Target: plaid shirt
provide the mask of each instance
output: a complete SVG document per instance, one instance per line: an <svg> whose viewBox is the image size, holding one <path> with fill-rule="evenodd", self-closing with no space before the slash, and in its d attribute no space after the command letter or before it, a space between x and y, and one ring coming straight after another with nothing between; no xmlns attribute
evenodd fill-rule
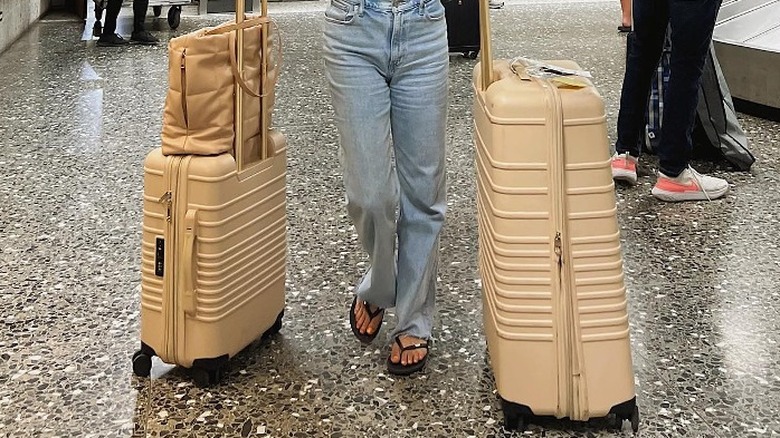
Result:
<svg viewBox="0 0 780 438"><path fill-rule="evenodd" d="M669 80L671 73L670 65L671 51L671 29L668 28L661 58L655 74L651 83L651 88L646 117L646 134L645 147L647 151L652 153L656 148L660 137L663 120L663 94Z"/></svg>

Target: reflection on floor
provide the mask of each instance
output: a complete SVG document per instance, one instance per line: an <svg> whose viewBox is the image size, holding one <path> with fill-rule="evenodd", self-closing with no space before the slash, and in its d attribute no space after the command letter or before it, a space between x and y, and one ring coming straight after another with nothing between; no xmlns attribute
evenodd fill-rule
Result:
<svg viewBox="0 0 780 438"><path fill-rule="evenodd" d="M450 187L448 223L443 237L435 347L427 374L407 380L386 376L387 326L372 347L362 348L351 335L346 318L351 286L367 266L343 207L336 138L320 57L320 1L305 5L272 5L284 37L285 65L279 86L275 124L288 134L290 242L287 320L280 335L239 355L223 385L207 390L197 389L181 370L155 363L154 378L141 380L131 376L129 357L137 347L142 159L158 143L167 74L166 45L100 49L91 41L81 42L83 23L41 22L0 56L0 299L0 435L13 437L248 436L454 436L514 436L501 428L501 415L485 353L477 266L470 77L474 61L452 56L448 162ZM733 173L721 164L699 163L700 169L729 178L734 188L722 202L664 205L650 197L652 158L646 162L639 187L618 189L630 303L638 398L642 412L641 436L747 437L780 435L780 261L778 215L780 208L780 128L775 124L746 116L741 119L759 159L752 173ZM626 41L615 32L618 2L517 2L493 13L497 57L574 58L592 72L608 106L610 129L614 130ZM569 437L614 436L603 425L545 421L529 430L528 436ZM158 20L157 35L166 38L222 21L224 17L185 16L177 32Z"/></svg>

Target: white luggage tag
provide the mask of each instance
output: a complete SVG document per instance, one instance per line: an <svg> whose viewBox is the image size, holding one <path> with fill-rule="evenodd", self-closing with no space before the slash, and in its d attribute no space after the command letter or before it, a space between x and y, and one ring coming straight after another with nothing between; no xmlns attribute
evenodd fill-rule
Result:
<svg viewBox="0 0 780 438"><path fill-rule="evenodd" d="M592 78L591 72L580 70L569 69L535 60L522 57L518 57L512 60L511 65L512 71L519 76L521 80L530 81L532 77L542 79L547 79L557 87L563 87L584 88L590 85L587 81L582 80L581 78ZM517 68L518 65L523 68Z"/></svg>

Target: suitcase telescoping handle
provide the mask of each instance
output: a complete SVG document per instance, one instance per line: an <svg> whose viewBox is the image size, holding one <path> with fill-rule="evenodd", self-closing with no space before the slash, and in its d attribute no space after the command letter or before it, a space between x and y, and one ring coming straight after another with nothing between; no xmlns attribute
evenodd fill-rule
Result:
<svg viewBox="0 0 780 438"><path fill-rule="evenodd" d="M244 155L243 128L243 92L238 92L240 85L238 77L236 81L235 106L235 139L234 146L237 165L240 174L245 168L246 159ZM245 9L244 0L236 0L236 53L237 72L243 72L244 60L243 52L244 44L244 33L240 25L245 19ZM261 135L260 160L267 159L268 137L268 121L265 115L265 90L261 90L261 115L260 119L261 127ZM261 83L265 83L268 73L268 65L267 61L269 28L268 23L264 23L262 31ZM267 0L262 0L261 17L267 18Z"/></svg>
<svg viewBox="0 0 780 438"><path fill-rule="evenodd" d="M493 81L493 68L492 45L491 41L490 16L489 0L479 0L480 22L480 46L481 86L482 91L486 91Z"/></svg>

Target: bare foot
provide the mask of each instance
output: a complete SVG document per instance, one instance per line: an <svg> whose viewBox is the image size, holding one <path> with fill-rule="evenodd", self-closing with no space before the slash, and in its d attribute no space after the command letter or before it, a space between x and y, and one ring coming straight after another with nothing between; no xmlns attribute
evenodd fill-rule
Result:
<svg viewBox="0 0 780 438"><path fill-rule="evenodd" d="M357 329L362 334L372 335L377 332L383 320L383 311L377 306L373 306L359 299L354 308Z"/></svg>
<svg viewBox="0 0 780 438"><path fill-rule="evenodd" d="M428 349L423 347L422 346L427 344L427 340L405 335L400 335L400 341L404 348L417 344L421 344L420 348L408 349L401 354L401 349L396 342L392 343L390 359L392 363L398 364L399 363L404 366L418 363L423 360L428 353Z"/></svg>

